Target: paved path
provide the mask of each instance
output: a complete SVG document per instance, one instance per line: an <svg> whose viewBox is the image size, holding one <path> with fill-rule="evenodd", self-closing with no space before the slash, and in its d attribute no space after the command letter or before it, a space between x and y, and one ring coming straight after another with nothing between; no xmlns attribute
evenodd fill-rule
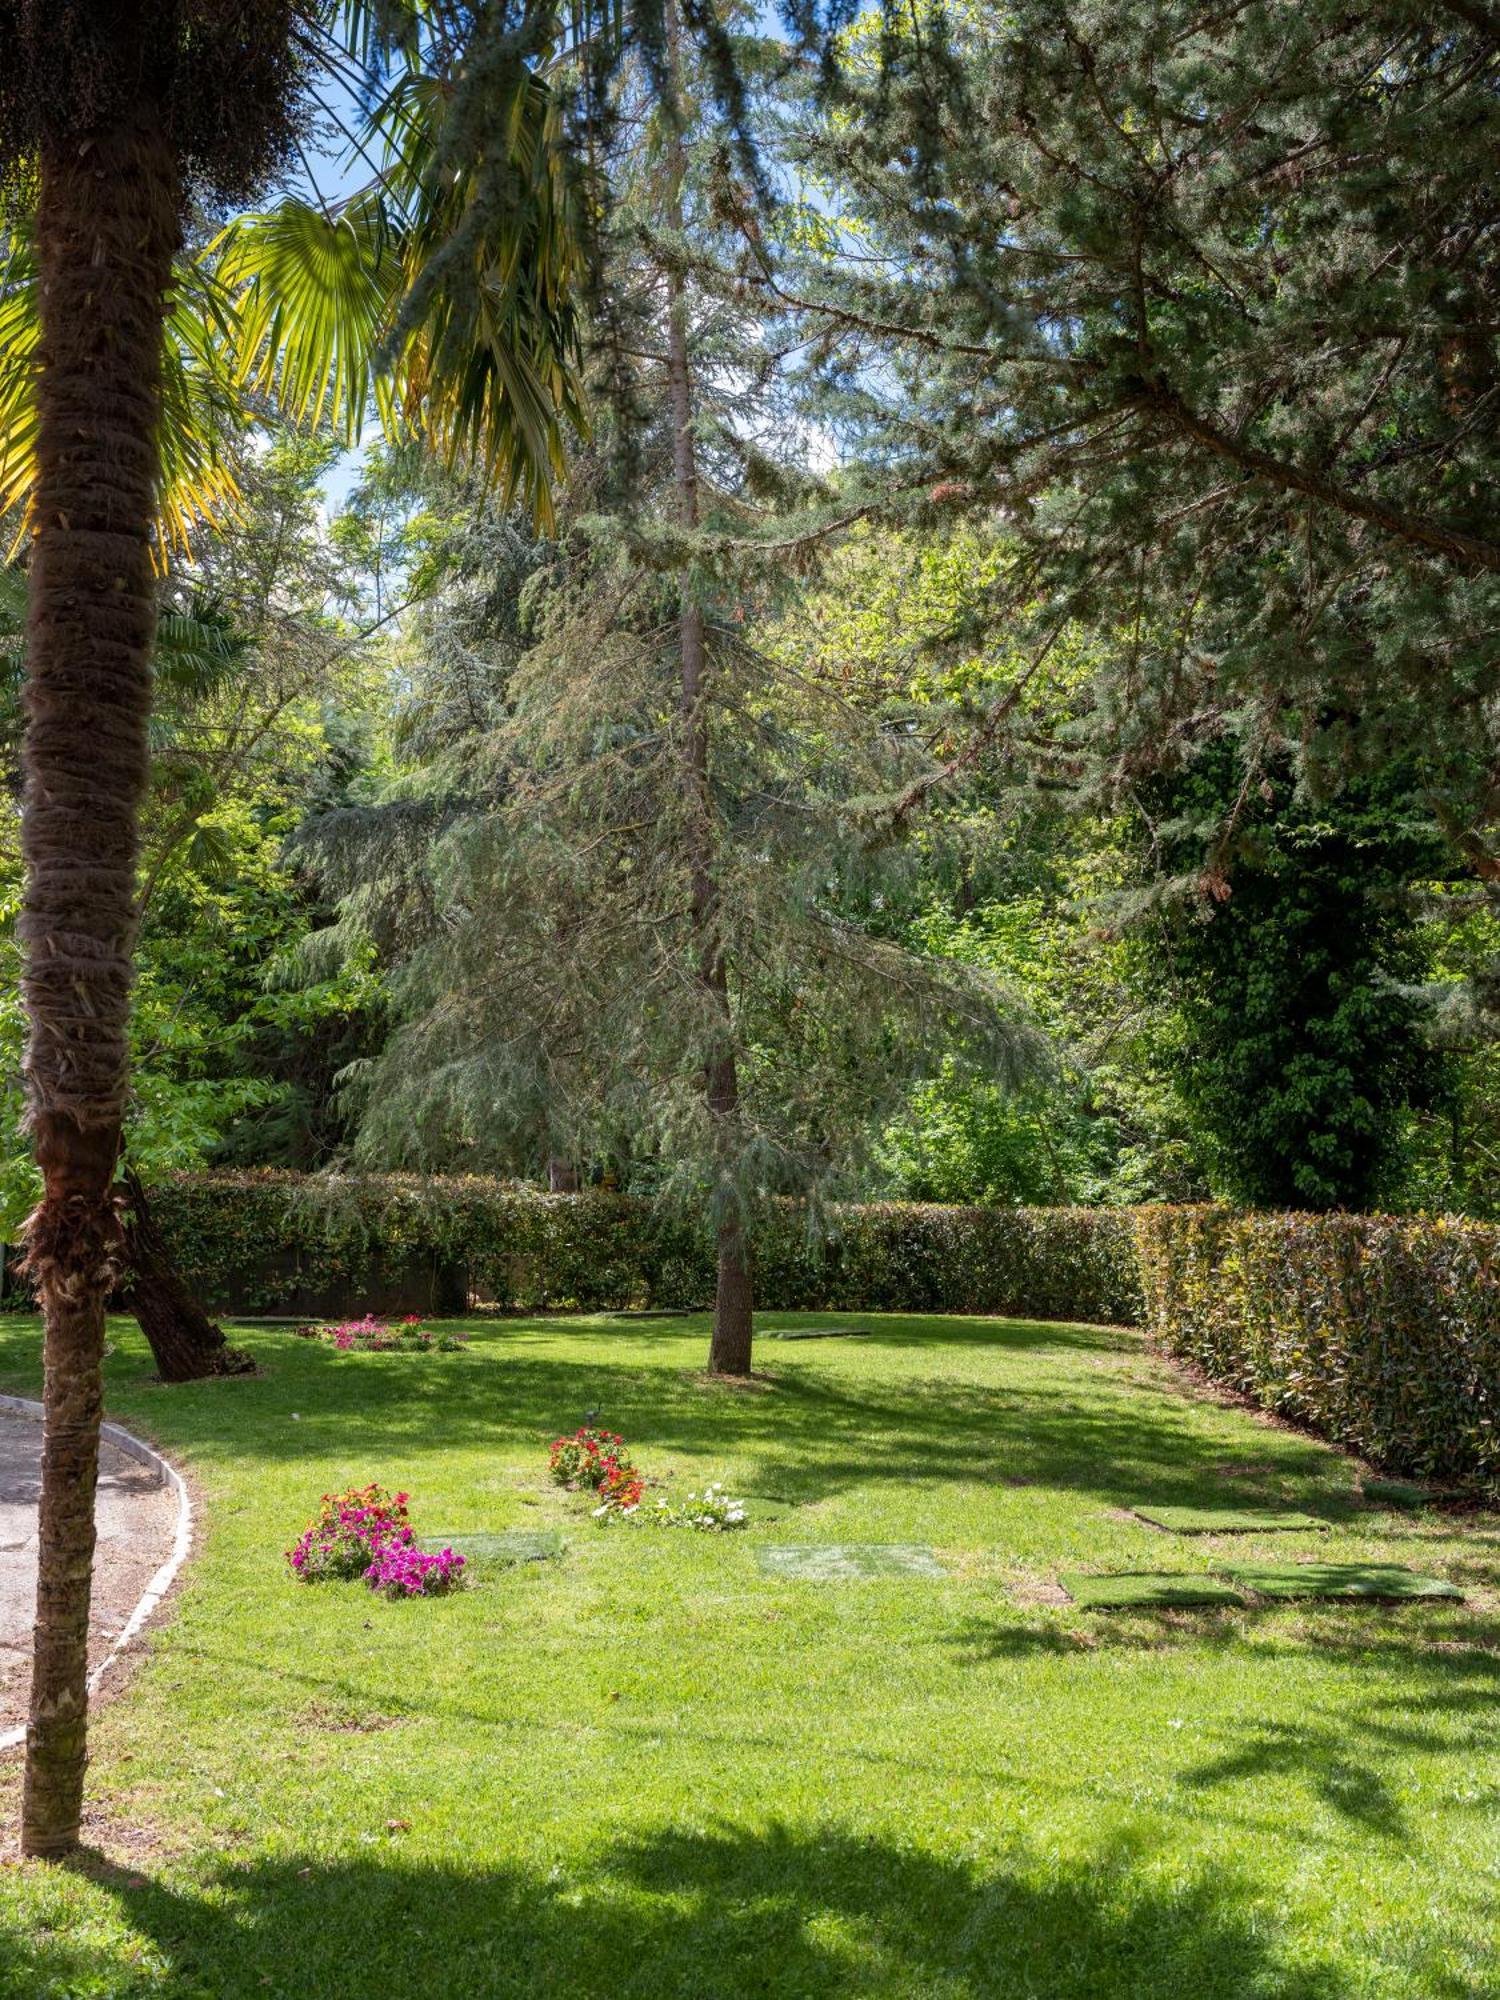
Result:
<svg viewBox="0 0 1500 2000"><path fill-rule="evenodd" d="M98 1531L91 1625L91 1667L104 1655L172 1546L177 1514L176 1498L159 1474L109 1444L102 1445L96 1517ZM27 1417L0 1411L0 1730L25 1719L35 1592L41 1423Z"/></svg>

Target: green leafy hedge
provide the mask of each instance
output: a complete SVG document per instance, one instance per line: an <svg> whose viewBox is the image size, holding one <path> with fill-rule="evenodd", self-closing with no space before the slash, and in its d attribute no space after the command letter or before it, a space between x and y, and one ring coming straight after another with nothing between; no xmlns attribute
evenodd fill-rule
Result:
<svg viewBox="0 0 1500 2000"><path fill-rule="evenodd" d="M1160 1344L1275 1413L1332 1439L1387 1471L1500 1486L1500 1228L1454 1218L1238 1213L1215 1209L1159 1207L1134 1214L1147 1329Z"/></svg>
<svg viewBox="0 0 1500 2000"><path fill-rule="evenodd" d="M485 1178L393 1176L310 1178L277 1172L182 1175L153 1190L153 1213L185 1277L216 1310L329 1312L342 1308L460 1310L464 1293L509 1309L703 1305L713 1294L712 1251L700 1224L675 1212L607 1192L555 1196ZM1139 1315L1130 1214L1110 1210L954 1208L901 1203L834 1207L817 1233L800 1207L776 1205L759 1230L757 1253L757 1300L764 1308L998 1313L1119 1322Z"/></svg>

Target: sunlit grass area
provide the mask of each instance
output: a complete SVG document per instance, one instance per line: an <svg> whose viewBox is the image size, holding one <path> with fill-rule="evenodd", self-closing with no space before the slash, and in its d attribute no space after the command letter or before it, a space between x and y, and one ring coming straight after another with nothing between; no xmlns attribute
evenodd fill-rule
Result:
<svg viewBox="0 0 1500 2000"><path fill-rule="evenodd" d="M165 1446L195 1480L204 1532L184 1587L130 1688L96 1723L91 1859L71 1872L9 1866L0 1876L0 1992L21 1996L566 1996L566 2000L997 1996L1438 2000L1493 1994L1500 1870L1500 1542L1494 1517L1383 1513L1359 1500L1357 1467L1314 1442L1192 1395L1127 1332L1049 1323L860 1317L872 1338L761 1344L762 1383L736 1391L704 1381L705 1323L477 1322L462 1354L341 1354L269 1328L235 1330L262 1363L257 1378L162 1389L132 1325L114 1328L109 1411ZM371 1479L408 1490L418 1532L561 1527L562 1560L488 1571L453 1598L391 1605L355 1585L297 1587L281 1557L325 1490ZM1234 1559L1404 1562L1463 1584L1468 1602L1091 1613L1057 1599L1057 1572L1106 1568L1212 1570ZM547 1484L546 1443L594 1412L672 1492L715 1477L750 1501L751 1528L738 1536L593 1526L586 1503ZM928 1544L945 1572L812 1583L765 1572L756 1543L859 1541ZM1332 1523L1328 1534L1173 1537L1127 1515L1135 1503L1303 1509ZM22 1320L0 1331L0 1388L35 1391L39 1336ZM13 1820L19 1770L8 1762L4 1806Z"/></svg>

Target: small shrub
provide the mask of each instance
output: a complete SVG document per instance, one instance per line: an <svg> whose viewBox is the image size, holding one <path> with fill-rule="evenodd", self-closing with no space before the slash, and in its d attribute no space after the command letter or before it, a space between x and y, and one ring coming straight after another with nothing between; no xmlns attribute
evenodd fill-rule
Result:
<svg viewBox="0 0 1500 2000"><path fill-rule="evenodd" d="M407 1509L408 1495L401 1491L393 1495L374 1483L365 1487L323 1496L320 1512L284 1556L296 1577L305 1582L354 1579L365 1575L383 1548L409 1544L412 1536Z"/></svg>
<svg viewBox="0 0 1500 2000"><path fill-rule="evenodd" d="M617 1434L585 1426L570 1436L556 1438L549 1450L549 1471L554 1483L572 1489L599 1489L623 1475L633 1476L634 1468L627 1457L623 1438Z"/></svg>

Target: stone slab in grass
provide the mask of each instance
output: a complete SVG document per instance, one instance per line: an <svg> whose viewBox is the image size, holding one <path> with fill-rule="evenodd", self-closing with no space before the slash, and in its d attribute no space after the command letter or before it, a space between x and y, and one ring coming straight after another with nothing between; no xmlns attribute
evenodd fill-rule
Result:
<svg viewBox="0 0 1500 2000"><path fill-rule="evenodd" d="M421 1547L430 1553L449 1547L472 1563L493 1562L509 1565L558 1559L563 1553L562 1535L558 1530L516 1530L499 1532L461 1532L449 1535L425 1535L419 1538Z"/></svg>
<svg viewBox="0 0 1500 2000"><path fill-rule="evenodd" d="M1307 1514L1280 1510L1228 1509L1174 1505L1134 1506L1131 1511L1149 1523L1175 1533L1191 1535L1308 1531L1326 1531L1330 1523Z"/></svg>
<svg viewBox="0 0 1500 2000"><path fill-rule="evenodd" d="M759 1338L773 1340L804 1340L871 1337L871 1329L855 1326L824 1327L820 1326L803 1326L783 1329L769 1329L760 1334Z"/></svg>
<svg viewBox="0 0 1500 2000"><path fill-rule="evenodd" d="M946 1573L928 1545L897 1543L758 1545L756 1552L761 1569L778 1576L801 1581L820 1582L913 1575L942 1578Z"/></svg>
<svg viewBox="0 0 1500 2000"><path fill-rule="evenodd" d="M1417 1482L1392 1478L1388 1479L1372 1478L1363 1481L1360 1490L1362 1499L1379 1506L1400 1511L1419 1511L1435 1504L1440 1496L1431 1488Z"/></svg>
<svg viewBox="0 0 1500 2000"><path fill-rule="evenodd" d="M1432 1599L1462 1600L1463 1593L1451 1583L1415 1572L1401 1565L1315 1564L1296 1565L1238 1565L1225 1571L1235 1582L1261 1597L1276 1599L1373 1599L1377 1600Z"/></svg>
<svg viewBox="0 0 1500 2000"><path fill-rule="evenodd" d="M1064 1573L1057 1580L1070 1597L1083 1608L1101 1609L1162 1608L1242 1604L1241 1593L1214 1577L1195 1574L1145 1572L1141 1573L1096 1574Z"/></svg>

